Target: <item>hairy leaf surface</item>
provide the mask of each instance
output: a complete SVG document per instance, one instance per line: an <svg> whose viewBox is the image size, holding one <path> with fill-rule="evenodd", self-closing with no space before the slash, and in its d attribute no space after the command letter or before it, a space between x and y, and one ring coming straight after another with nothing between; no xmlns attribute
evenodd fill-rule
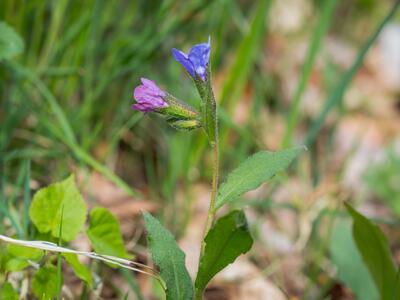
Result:
<svg viewBox="0 0 400 300"><path fill-rule="evenodd" d="M178 246L174 238L170 232L162 226L160 222L148 213L144 213L145 224L148 235L148 245L154 262L160 269L160 276L165 282L167 289L167 300L187 300L193 298L193 285L190 277L185 265L185 255L183 252Z"/></svg>
<svg viewBox="0 0 400 300"><path fill-rule="evenodd" d="M255 154L246 159L239 167L229 174L225 182L220 186L216 203L216 210L228 202L232 202L245 192L252 190L260 186L264 182L272 177L279 172L287 168L291 161L299 155L305 148L303 147L295 147L276 152L262 151Z"/></svg>
<svg viewBox="0 0 400 300"><path fill-rule="evenodd" d="M246 218L243 211L233 211L225 216L220 218L208 233L205 239L205 246L204 253L200 261L199 268L195 284L196 290L203 291L211 279L219 272L232 262L240 255L250 250L253 244L253 240L248 230Z"/></svg>

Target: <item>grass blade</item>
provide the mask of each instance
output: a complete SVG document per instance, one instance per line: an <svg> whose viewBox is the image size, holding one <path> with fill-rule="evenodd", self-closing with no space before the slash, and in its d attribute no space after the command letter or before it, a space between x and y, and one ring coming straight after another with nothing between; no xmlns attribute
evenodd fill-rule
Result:
<svg viewBox="0 0 400 300"><path fill-rule="evenodd" d="M333 92L328 98L320 114L317 118L313 123L311 128L308 132L306 136L304 144L309 145L313 143L317 137L320 130L324 123L326 118L330 111L336 107L341 101L346 90L355 74L361 66L366 55L371 46L373 45L380 33L384 27L392 18L395 14L400 4L400 0L397 0L391 9L373 33L367 40L361 49L352 65L345 73Z"/></svg>
<svg viewBox="0 0 400 300"><path fill-rule="evenodd" d="M293 132L297 125L300 105L302 97L308 82L320 48L321 42L327 31L331 22L331 18L335 10L337 0L324 0L322 11L318 22L315 27L308 50L306 58L301 75L293 99L287 121L287 126L283 142L283 148L288 147L291 143Z"/></svg>
<svg viewBox="0 0 400 300"><path fill-rule="evenodd" d="M29 236L29 209L31 196L30 193L30 182L31 164L29 159L25 160L24 164L25 174L24 188L23 201L23 215L22 219L24 232L25 232L25 236Z"/></svg>

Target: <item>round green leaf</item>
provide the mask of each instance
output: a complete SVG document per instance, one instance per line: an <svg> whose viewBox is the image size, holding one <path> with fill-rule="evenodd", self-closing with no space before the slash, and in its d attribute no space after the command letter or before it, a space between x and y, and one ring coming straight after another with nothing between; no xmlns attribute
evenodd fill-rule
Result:
<svg viewBox="0 0 400 300"><path fill-rule="evenodd" d="M60 228L62 228L61 233L62 240L69 241L73 240L82 228L85 222L87 210L85 202L75 184L74 176L72 175L62 182L52 184L45 188L40 189L34 196L31 205L29 213L32 221L39 231L39 232L44 233L50 232L53 237L59 238L60 234Z"/></svg>

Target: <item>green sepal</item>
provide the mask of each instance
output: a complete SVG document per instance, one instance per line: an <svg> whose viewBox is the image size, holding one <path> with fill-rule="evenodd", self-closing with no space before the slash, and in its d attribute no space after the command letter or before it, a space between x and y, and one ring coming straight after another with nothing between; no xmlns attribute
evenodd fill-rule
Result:
<svg viewBox="0 0 400 300"><path fill-rule="evenodd" d="M196 73L194 80L196 86L202 101L200 109L201 111L201 119L205 130L209 139L210 144L213 145L217 142L218 136L217 132L218 130L217 114L216 109L216 103L211 83L211 72L210 63L207 66L207 71L206 80L202 81L200 77Z"/></svg>
<svg viewBox="0 0 400 300"><path fill-rule="evenodd" d="M189 119L199 119L199 114L194 108L187 104L180 101L173 96L169 94L166 94L168 95L164 97L164 99L168 104L170 106L163 108L157 109L156 112L167 116L174 117L178 119L188 120Z"/></svg>
<svg viewBox="0 0 400 300"><path fill-rule="evenodd" d="M195 119L189 120L182 120L175 118L171 118L167 120L167 121L170 126L178 130L182 130L189 131L201 127L201 123L200 121Z"/></svg>

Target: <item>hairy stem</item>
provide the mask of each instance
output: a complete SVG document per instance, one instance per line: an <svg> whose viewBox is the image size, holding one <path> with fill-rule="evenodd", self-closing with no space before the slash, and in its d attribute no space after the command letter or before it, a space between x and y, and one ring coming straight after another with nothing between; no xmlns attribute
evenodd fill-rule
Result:
<svg viewBox="0 0 400 300"><path fill-rule="evenodd" d="M203 298L203 290L200 290L196 289L195 296L195 300L202 300Z"/></svg>
<svg viewBox="0 0 400 300"><path fill-rule="evenodd" d="M199 266L200 264L200 260L203 255L205 248L205 238L208 232L211 228L215 217L216 212L215 207L215 203L218 189L219 167L219 149L218 140L212 145L214 159L213 164L213 170L212 189L209 209L208 212L207 219L202 240L200 253L199 260ZM195 298L197 300L201 300L203 296L203 290L196 289Z"/></svg>
<svg viewBox="0 0 400 300"><path fill-rule="evenodd" d="M203 240L201 253L202 252L204 251L204 239L206 235L210 229L213 223L215 214L215 204L218 187L219 169L219 149L218 140L213 146L213 154L214 158L213 165L213 170L212 189L210 203L204 235Z"/></svg>

